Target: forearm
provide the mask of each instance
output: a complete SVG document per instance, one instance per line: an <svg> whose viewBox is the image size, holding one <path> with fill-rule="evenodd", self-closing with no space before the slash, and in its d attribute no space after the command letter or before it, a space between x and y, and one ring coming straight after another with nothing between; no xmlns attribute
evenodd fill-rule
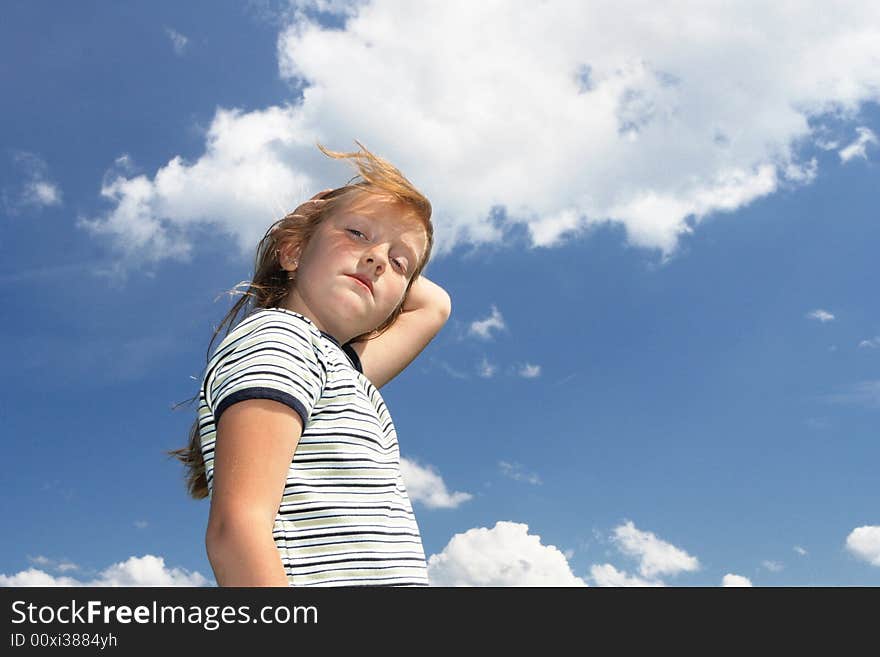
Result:
<svg viewBox="0 0 880 657"><path fill-rule="evenodd" d="M225 530L206 539L208 555L218 586L225 587L287 587L289 583L277 548L271 535L245 528Z"/></svg>
<svg viewBox="0 0 880 657"><path fill-rule="evenodd" d="M407 312L427 308L436 309L448 315L451 311L451 300L449 294L440 286L421 275L412 285L406 297L402 308L402 312Z"/></svg>

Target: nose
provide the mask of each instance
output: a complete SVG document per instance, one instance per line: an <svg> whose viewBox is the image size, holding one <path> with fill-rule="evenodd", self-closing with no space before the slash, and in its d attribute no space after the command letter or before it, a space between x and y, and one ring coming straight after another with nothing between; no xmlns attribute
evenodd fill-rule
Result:
<svg viewBox="0 0 880 657"><path fill-rule="evenodd" d="M377 245L376 247L367 253L366 260L369 265L374 266L381 265L383 269L388 266L388 255L382 251L381 246Z"/></svg>

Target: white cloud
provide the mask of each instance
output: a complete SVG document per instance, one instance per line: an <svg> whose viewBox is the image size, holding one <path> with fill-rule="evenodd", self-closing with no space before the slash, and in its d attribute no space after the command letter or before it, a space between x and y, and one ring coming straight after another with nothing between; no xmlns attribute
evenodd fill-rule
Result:
<svg viewBox="0 0 880 657"><path fill-rule="evenodd" d="M799 554L799 555L803 556L807 554L807 550L803 548L800 546L794 546L793 550Z"/></svg>
<svg viewBox="0 0 880 657"><path fill-rule="evenodd" d="M184 35L171 28L167 27L166 26L165 31L172 43L174 50L177 55L182 55L188 42L188 38Z"/></svg>
<svg viewBox="0 0 880 657"><path fill-rule="evenodd" d="M44 566L48 566L55 562L52 560L42 555L38 555L33 557L29 556L27 557L29 561L38 565Z"/></svg>
<svg viewBox="0 0 880 657"><path fill-rule="evenodd" d="M496 306L492 305L490 317L472 322L469 328L470 334L478 336L485 339L492 339L491 330L505 330L506 328L503 318Z"/></svg>
<svg viewBox="0 0 880 657"><path fill-rule="evenodd" d="M614 529L612 539L623 554L637 558L639 562L639 571L642 576L649 578L665 575L676 575L682 572L689 572L699 570L700 566L698 559L690 555L685 551L659 538L651 532L639 530L634 525L632 521L627 521Z"/></svg>
<svg viewBox="0 0 880 657"><path fill-rule="evenodd" d="M573 574L565 556L556 546L542 544L540 536L528 533L528 524L498 520L493 528L473 528L454 536L440 553L431 555L428 560L429 579L433 586L496 586L515 587L538 586L587 586L584 581Z"/></svg>
<svg viewBox="0 0 880 657"><path fill-rule="evenodd" d="M521 464L515 463L511 463L501 460L498 465L504 475L512 479L519 481L524 481L531 484L539 485L542 483L539 476L533 473L524 472Z"/></svg>
<svg viewBox="0 0 880 657"><path fill-rule="evenodd" d="M484 378L491 378L495 372L497 368L489 363L485 356L484 356L479 366L479 375Z"/></svg>
<svg viewBox="0 0 880 657"><path fill-rule="evenodd" d="M876 336L872 339L868 339L860 341L858 345L859 348L876 348L880 347L880 336Z"/></svg>
<svg viewBox="0 0 880 657"><path fill-rule="evenodd" d="M441 476L430 466L422 466L410 459L401 457L400 462L402 474L407 491L412 501L421 503L430 508L454 508L473 497L471 494L463 492L450 493L447 489L446 485Z"/></svg>
<svg viewBox="0 0 880 657"><path fill-rule="evenodd" d="M846 542L846 547L852 554L874 566L880 566L880 526L873 526L867 525L855 528L847 537Z"/></svg>
<svg viewBox="0 0 880 657"><path fill-rule="evenodd" d="M848 389L842 392L823 396L826 401L836 403L853 404L870 407L880 407L880 380L869 380L850 385Z"/></svg>
<svg viewBox="0 0 880 657"><path fill-rule="evenodd" d="M36 154L25 151L12 151L11 155L14 162L13 167L21 177L21 183L17 186L4 186L0 195L5 212L11 216L21 214L29 208L39 209L43 207L60 206L62 202L62 194L56 183L52 182L49 178L48 167L45 161Z"/></svg>
<svg viewBox="0 0 880 657"><path fill-rule="evenodd" d="M869 129L865 127L857 127L856 129L858 136L856 140L838 152L842 162L847 162L853 158L858 157L867 160L866 149L866 145L871 144L878 145L878 140L875 134Z"/></svg>
<svg viewBox="0 0 880 657"><path fill-rule="evenodd" d="M822 2L770 3L759 12L741 3L681 2L672 12L665 3L561 2L422 3L417 11L401 11L399 2L377 0L371 3L311 2L298 4L278 18L291 21L278 36L279 72L303 97L254 111L219 108L206 135L205 153L192 163L175 156L151 177L116 180L101 191L116 206L105 216L80 221L80 225L113 240L119 252L148 260L185 259L191 250L194 224L208 223L233 237L245 260L272 221L320 189L340 183L349 171L345 164L327 161L313 146L318 137L331 148L351 150L355 137L399 166L434 202L438 256L458 245L503 241L511 224L525 224L535 246L548 246L608 220L623 224L630 243L673 255L681 238L712 214L732 212L787 185L803 185L815 175L815 160L802 150L837 137L827 125L854 121L862 104L877 100L880 4L856 1L837 3L830 14ZM342 26L323 27L312 19L315 9L340 14ZM503 205L508 225L491 219L490 210Z"/></svg>
<svg viewBox="0 0 880 657"><path fill-rule="evenodd" d="M722 578L722 587L753 587L751 580L746 577L729 573Z"/></svg>
<svg viewBox="0 0 880 657"><path fill-rule="evenodd" d="M539 376L541 372L541 368L540 365L534 365L526 363L519 371L519 375L524 378L534 378Z"/></svg>
<svg viewBox="0 0 880 657"><path fill-rule="evenodd" d="M73 570L77 570L79 567L75 564L66 560L58 560L49 558L43 555L38 555L33 557L29 556L27 557L29 561L45 569L53 569L59 572L67 572Z"/></svg>
<svg viewBox="0 0 880 657"><path fill-rule="evenodd" d="M626 572L617 570L612 564L596 564L591 566L590 574L595 585L601 587L661 587L666 585L661 581L657 580L651 580L628 574Z"/></svg>
<svg viewBox="0 0 880 657"><path fill-rule="evenodd" d="M820 309L816 309L807 314L808 318L816 319L823 323L836 319L834 315L824 310Z"/></svg>
<svg viewBox="0 0 880 657"><path fill-rule="evenodd" d="M768 570L772 572L777 572L781 571L784 567L782 563L769 560L762 561L762 566Z"/></svg>
<svg viewBox="0 0 880 657"><path fill-rule="evenodd" d="M140 557L131 557L125 561L113 564L102 571L94 578L87 580L80 580L67 576L54 576L35 568L30 568L12 575L0 574L0 586L23 587L41 586L100 587L115 587L126 586L141 587L154 586L195 587L215 585L215 581L210 581L196 571L191 572L181 568L167 568L163 558L150 555ZM65 563L58 566L61 571L76 569L74 564Z"/></svg>
<svg viewBox="0 0 880 657"><path fill-rule="evenodd" d="M467 374L452 367L447 361L431 356L429 358L429 362L437 364L441 369L451 376L458 379L466 379L470 378Z"/></svg>

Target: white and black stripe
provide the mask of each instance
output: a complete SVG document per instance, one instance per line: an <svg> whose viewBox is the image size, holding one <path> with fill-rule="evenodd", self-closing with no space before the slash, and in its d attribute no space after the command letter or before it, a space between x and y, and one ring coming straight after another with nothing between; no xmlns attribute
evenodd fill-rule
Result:
<svg viewBox="0 0 880 657"><path fill-rule="evenodd" d="M264 398L282 402L300 414L304 428L288 472L285 488L272 531L290 586L428 586L425 556L419 530L401 473L398 443L394 424L380 393L363 374L357 354L349 345L342 346L304 315L280 308L255 310L235 327L217 347L206 368L200 395L200 437L210 494L213 494L213 460L217 421L226 408L243 399Z"/></svg>

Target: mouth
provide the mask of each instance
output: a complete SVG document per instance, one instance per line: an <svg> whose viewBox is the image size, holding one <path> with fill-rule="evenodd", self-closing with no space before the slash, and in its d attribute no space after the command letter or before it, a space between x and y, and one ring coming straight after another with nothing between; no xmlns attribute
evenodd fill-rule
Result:
<svg viewBox="0 0 880 657"><path fill-rule="evenodd" d="M362 287L372 294L372 289L369 285L358 278L357 277L348 275L348 276L354 280Z"/></svg>

